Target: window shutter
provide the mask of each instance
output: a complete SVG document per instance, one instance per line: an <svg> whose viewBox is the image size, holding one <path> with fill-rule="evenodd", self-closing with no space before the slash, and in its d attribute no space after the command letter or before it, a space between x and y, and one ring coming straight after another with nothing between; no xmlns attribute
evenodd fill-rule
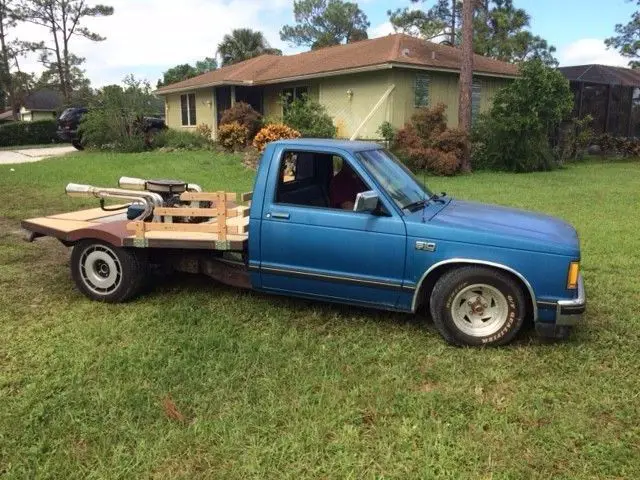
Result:
<svg viewBox="0 0 640 480"><path fill-rule="evenodd" d="M477 117L480 112L481 100L481 82L474 78L472 88L472 123L475 122Z"/></svg>
<svg viewBox="0 0 640 480"><path fill-rule="evenodd" d="M196 125L196 105L195 94L189 94L189 125Z"/></svg>
<svg viewBox="0 0 640 480"><path fill-rule="evenodd" d="M428 75L424 74L417 74L414 81L414 105L416 108L420 107L424 107L428 106L429 102L429 95L430 79Z"/></svg>

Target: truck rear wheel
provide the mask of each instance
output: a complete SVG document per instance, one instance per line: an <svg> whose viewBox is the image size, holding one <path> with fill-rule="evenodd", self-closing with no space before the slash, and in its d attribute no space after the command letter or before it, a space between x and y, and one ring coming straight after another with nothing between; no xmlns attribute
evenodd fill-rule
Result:
<svg viewBox="0 0 640 480"><path fill-rule="evenodd" d="M507 344L516 336L524 322L526 309L525 298L519 284L508 274L486 267L469 266L455 269L446 273L438 280L431 294L430 307L435 326L444 338L450 343L461 346L495 346Z"/></svg>
<svg viewBox="0 0 640 480"><path fill-rule="evenodd" d="M71 270L72 276L79 290L88 297L94 300L111 303L117 303L127 301L136 295L143 288L147 267L146 262L141 257L139 252L113 246L97 240L84 240L74 246L71 257Z"/></svg>

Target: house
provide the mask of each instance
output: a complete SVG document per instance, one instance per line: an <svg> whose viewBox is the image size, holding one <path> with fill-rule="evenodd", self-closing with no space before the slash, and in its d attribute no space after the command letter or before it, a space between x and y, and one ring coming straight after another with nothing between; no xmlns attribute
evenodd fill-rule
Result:
<svg viewBox="0 0 640 480"><path fill-rule="evenodd" d="M22 121L33 121L49 119L55 119L59 113L63 110L63 102L62 95L58 92L54 90L43 89L31 93L26 97L20 110L20 116Z"/></svg>
<svg viewBox="0 0 640 480"><path fill-rule="evenodd" d="M1 109L0 107L0 124L14 121L13 113L13 109L11 108Z"/></svg>
<svg viewBox="0 0 640 480"><path fill-rule="evenodd" d="M570 86L575 98L573 115L579 117L590 115L594 118L592 126L596 134L609 133L615 136L634 137L640 136L640 71L619 67L592 64L586 65L564 67L558 68L570 82Z"/></svg>
<svg viewBox="0 0 640 480"><path fill-rule="evenodd" d="M286 56L263 55L158 89L155 93L164 97L167 123L170 128L191 129L203 123L211 127L214 135L222 112L238 101L247 102L269 119L281 117L287 100L306 94L326 107L338 130L338 136L344 138L380 138L377 129L386 120L399 129L407 122L416 108L441 102L446 103L449 125L456 126L458 114L458 83L461 52L458 48L433 43L402 34L388 36ZM476 55L474 67L475 76L473 94L474 112L486 110L497 90L519 74L517 67L511 64Z"/></svg>

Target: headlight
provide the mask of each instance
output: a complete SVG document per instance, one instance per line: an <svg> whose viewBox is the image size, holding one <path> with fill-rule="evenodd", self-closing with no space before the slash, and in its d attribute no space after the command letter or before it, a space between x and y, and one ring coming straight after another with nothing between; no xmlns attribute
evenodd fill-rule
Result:
<svg viewBox="0 0 640 480"><path fill-rule="evenodd" d="M576 289L578 286L578 282L580 266L579 261L575 261L570 263L567 280L567 289Z"/></svg>

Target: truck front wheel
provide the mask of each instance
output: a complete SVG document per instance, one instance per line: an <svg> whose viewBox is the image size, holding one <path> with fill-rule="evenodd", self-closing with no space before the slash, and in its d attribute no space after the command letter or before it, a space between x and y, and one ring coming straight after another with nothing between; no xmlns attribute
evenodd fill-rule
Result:
<svg viewBox="0 0 640 480"><path fill-rule="evenodd" d="M97 240L84 240L74 246L71 257L71 270L72 276L79 290L88 297L94 300L111 303L125 302L135 296L142 288L146 275L146 263L139 252L113 246Z"/></svg>
<svg viewBox="0 0 640 480"><path fill-rule="evenodd" d="M430 298L430 309L436 328L449 343L461 346L494 346L507 344L516 336L524 322L526 309L525 298L519 284L508 274L487 267L469 266L454 269L444 274L435 285Z"/></svg>

